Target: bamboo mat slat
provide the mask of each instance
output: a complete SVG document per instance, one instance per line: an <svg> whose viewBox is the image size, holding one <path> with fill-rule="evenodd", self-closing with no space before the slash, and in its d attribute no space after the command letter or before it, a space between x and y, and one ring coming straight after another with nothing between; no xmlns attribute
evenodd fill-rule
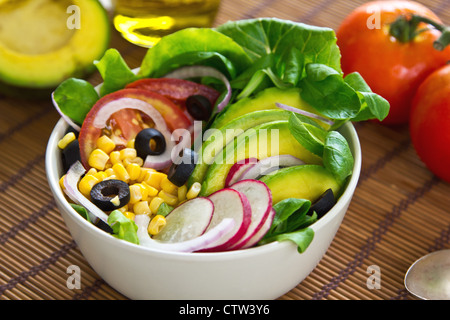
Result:
<svg viewBox="0 0 450 320"><path fill-rule="evenodd" d="M431 251L450 247L450 185L434 177L417 157L411 144L406 127L392 128L368 122L356 124L361 143L363 158L361 177L352 202L336 237L320 263L308 277L289 292L281 296L278 300L414 300L404 288L403 277L410 264L422 255ZM45 147L52 129L59 118L49 99L36 102L0 97L0 148L2 152L0 169L0 300L123 300L127 299L104 282L88 264L70 235L57 209L47 184L44 166ZM231 20L259 17L277 17L336 29L344 17L354 8L365 1L330 0L310 1L270 0L254 1L223 0L215 25ZM146 49L131 45L114 32L110 47L118 48L131 68L138 67ZM420 1L436 12L445 22L450 23L449 0ZM83 280L80 289L69 289L66 284L68 276L67 268L72 265L80 266ZM374 265L381 271L381 289L368 289L367 280ZM100 75L95 74L89 79L94 85L100 82Z"/></svg>

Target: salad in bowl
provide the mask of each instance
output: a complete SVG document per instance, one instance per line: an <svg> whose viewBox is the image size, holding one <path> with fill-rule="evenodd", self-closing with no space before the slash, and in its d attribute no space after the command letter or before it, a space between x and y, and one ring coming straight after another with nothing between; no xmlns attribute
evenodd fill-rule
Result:
<svg viewBox="0 0 450 320"><path fill-rule="evenodd" d="M63 82L52 94L54 104L62 118L55 129L47 150L47 170L51 187L57 191L65 212L70 210L88 234L116 242L118 252L123 247L192 259L205 263L207 257L241 255L280 243L289 243L299 256L304 255L316 236L315 226L336 210L345 212L356 184L360 163L357 139L351 122L385 118L389 110L387 101L373 92L358 73L344 75L340 67L340 55L333 30L274 18L262 18L228 22L216 28L188 28L166 36L147 52L139 68L132 71L116 49L110 49L95 64L104 81L97 88L84 80L72 78ZM315 264L326 249L321 249L314 259ZM248 253L257 261L254 253Z"/></svg>

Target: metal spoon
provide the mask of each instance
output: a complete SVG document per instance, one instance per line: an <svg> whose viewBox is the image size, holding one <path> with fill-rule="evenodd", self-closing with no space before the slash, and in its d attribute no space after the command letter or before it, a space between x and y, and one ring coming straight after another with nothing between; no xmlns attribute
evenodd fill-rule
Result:
<svg viewBox="0 0 450 320"><path fill-rule="evenodd" d="M440 250L426 255L414 262L408 270L405 275L404 283L406 288L410 293L423 300L450 300L450 249Z"/></svg>

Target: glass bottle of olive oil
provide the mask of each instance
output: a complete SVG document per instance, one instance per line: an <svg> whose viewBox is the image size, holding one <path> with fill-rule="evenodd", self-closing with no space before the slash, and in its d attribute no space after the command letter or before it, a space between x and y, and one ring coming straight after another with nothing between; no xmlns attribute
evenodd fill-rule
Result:
<svg viewBox="0 0 450 320"><path fill-rule="evenodd" d="M157 43L161 37L181 29L189 27L211 27L218 11L220 0L114 0L113 5L115 6L114 23L115 28L122 34L125 39L135 44L146 47L150 47Z"/></svg>

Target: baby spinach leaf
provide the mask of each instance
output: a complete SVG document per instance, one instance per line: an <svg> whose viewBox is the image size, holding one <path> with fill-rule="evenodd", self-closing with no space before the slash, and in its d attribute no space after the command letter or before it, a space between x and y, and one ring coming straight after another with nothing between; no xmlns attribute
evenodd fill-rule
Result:
<svg viewBox="0 0 450 320"><path fill-rule="evenodd" d="M200 52L216 52L224 57L233 64L237 74L241 73L250 66L252 61L242 47L230 38L223 34L213 29L203 28L187 28L163 37L155 46L149 48L142 62L139 74L142 77L153 77L161 72L160 70L161 66L167 66L168 61L172 61L176 57L182 56L189 53Z"/></svg>
<svg viewBox="0 0 450 320"><path fill-rule="evenodd" d="M274 236L262 239L258 244L261 245L269 243L275 241L292 241L297 245L297 249L299 253L303 253L308 247L311 243L314 237L314 230L308 227L306 228L286 233L274 235Z"/></svg>
<svg viewBox="0 0 450 320"><path fill-rule="evenodd" d="M293 113L289 116L289 127L290 131L296 140L306 149L312 153L322 158L324 151L324 143L327 133L328 132L308 122L301 121L300 118L303 116Z"/></svg>
<svg viewBox="0 0 450 320"><path fill-rule="evenodd" d="M324 165L334 176L338 182L343 182L346 178L352 174L353 170L354 163L354 159L349 146L346 140L339 132L335 131L330 131L327 135L325 141L323 157L323 161Z"/></svg>
<svg viewBox="0 0 450 320"><path fill-rule="evenodd" d="M373 93L371 89L363 78L358 72L354 72L349 74L344 78L345 82L358 92L361 102L362 107L359 112L351 121L363 121L375 118L381 121L388 115L390 107L389 102L378 94Z"/></svg>
<svg viewBox="0 0 450 320"><path fill-rule="evenodd" d="M85 219L89 222L91 222L87 209L80 205L72 203L70 203L71 207L79 214Z"/></svg>
<svg viewBox="0 0 450 320"><path fill-rule="evenodd" d="M109 93L116 91L125 87L125 85L138 79L138 77L128 66L124 60L119 52L115 49L112 48L107 50L102 58L98 61L94 62L103 79L103 83L100 89L100 96L103 96Z"/></svg>
<svg viewBox="0 0 450 320"><path fill-rule="evenodd" d="M53 98L59 107L62 113L67 116L76 123L80 125L82 124L86 115L99 98L99 96L94 87L88 82L82 79L70 78L61 83L55 90L53 93Z"/></svg>
<svg viewBox="0 0 450 320"><path fill-rule="evenodd" d="M310 201L305 199L289 198L276 203L273 207L276 213L270 229L266 235L267 238L275 234L282 233L288 231L296 230L289 223L288 225L288 221L294 214L296 220L305 216L309 209L311 205Z"/></svg>
<svg viewBox="0 0 450 320"><path fill-rule="evenodd" d="M342 74L327 65L321 64L309 64L305 66L306 76L299 85L302 89L301 96L306 101L321 114L332 119L349 119L355 117L358 113L361 107L360 99L356 91L344 81Z"/></svg>

